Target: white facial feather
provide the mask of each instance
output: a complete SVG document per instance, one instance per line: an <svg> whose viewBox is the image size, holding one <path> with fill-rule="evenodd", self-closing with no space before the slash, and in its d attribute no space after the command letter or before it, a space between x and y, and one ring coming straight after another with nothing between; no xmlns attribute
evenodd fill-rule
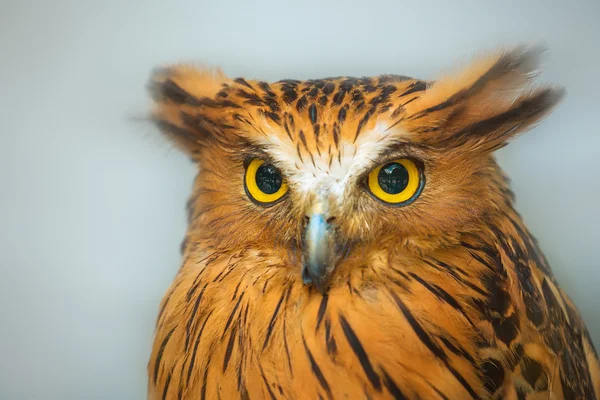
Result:
<svg viewBox="0 0 600 400"><path fill-rule="evenodd" d="M392 144L394 140L387 131L387 123L378 122L373 130L363 132L355 143L345 140L341 140L337 149L332 148L331 154L326 150L322 150L320 156L317 151L312 152L312 159L303 148L302 157L298 156L296 143L288 139L287 136L273 135L265 136L262 144L266 146L269 152L288 180L300 192L305 195L312 193L317 194L327 192L333 195L341 202L348 187L357 176L374 167L374 163L378 156ZM393 135L396 139L398 135Z"/></svg>

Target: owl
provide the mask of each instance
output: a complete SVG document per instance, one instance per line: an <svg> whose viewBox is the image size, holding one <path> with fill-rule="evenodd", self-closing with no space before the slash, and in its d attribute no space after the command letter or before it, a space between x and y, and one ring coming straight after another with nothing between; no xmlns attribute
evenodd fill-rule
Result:
<svg viewBox="0 0 600 400"><path fill-rule="evenodd" d="M161 303L148 368L148 398L157 399L595 399L600 397L600 364L588 332L575 306L558 284L545 257L514 207L514 196L492 153L544 118L564 96L561 88L534 83L542 52L538 47L519 47L486 52L434 81L391 75L268 82L226 76L218 69L178 64L153 71L148 87L153 103L150 120L199 167L188 204L188 228L182 246L182 264Z"/></svg>

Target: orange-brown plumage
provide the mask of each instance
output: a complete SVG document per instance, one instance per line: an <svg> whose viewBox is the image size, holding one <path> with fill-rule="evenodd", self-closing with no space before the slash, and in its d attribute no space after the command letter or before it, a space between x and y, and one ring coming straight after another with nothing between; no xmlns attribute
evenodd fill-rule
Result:
<svg viewBox="0 0 600 400"><path fill-rule="evenodd" d="M562 98L560 88L530 86L539 51L521 48L481 57L458 74L431 83L394 75L356 79L343 77L309 81L263 82L228 78L216 70L177 66L155 72L149 87L156 104L151 118L200 166L189 205L189 228L183 246L184 262L162 302L148 371L150 398L295 399L387 398L408 399L524 399L591 399L600 396L600 364L576 307L559 287L541 251L513 207L513 194L491 153L538 121ZM364 186L367 173L382 162L405 157L420 160L425 184L415 201L399 208L376 200ZM307 218L317 212L326 215L335 247L323 278L324 286L303 284L301 270L307 262ZM246 159L260 158L277 167L290 189L280 201L266 207L250 200L244 185Z"/></svg>

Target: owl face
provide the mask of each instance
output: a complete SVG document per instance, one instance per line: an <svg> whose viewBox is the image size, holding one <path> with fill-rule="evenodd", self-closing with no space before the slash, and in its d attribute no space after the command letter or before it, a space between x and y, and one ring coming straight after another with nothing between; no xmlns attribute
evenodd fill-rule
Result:
<svg viewBox="0 0 600 400"><path fill-rule="evenodd" d="M359 79L346 77L304 81L287 80L271 83L241 79L230 80L218 72L181 66L158 71L151 80L151 92L157 103L153 118L164 132L173 138L199 165L200 169L191 203L191 218L201 235L216 248L245 249L292 255L284 259L301 266L303 280L324 292L333 270L350 254L375 247L392 249L418 242L421 249L440 244L457 232L476 229L477 223L507 195L491 153L513 136L541 118L561 97L561 91L546 87L531 90L527 84L538 53L533 50L518 49L511 52L500 52L481 59L459 74L433 83L391 75Z"/></svg>

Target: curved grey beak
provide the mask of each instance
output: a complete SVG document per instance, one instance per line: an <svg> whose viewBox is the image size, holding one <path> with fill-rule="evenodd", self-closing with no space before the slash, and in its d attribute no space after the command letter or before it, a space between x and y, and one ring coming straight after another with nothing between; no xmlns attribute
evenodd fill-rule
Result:
<svg viewBox="0 0 600 400"><path fill-rule="evenodd" d="M305 284L312 284L320 293L324 294L328 288L328 279L334 265L334 253L335 245L333 232L324 215L322 214L314 214L310 218L305 230L304 236L302 276Z"/></svg>

